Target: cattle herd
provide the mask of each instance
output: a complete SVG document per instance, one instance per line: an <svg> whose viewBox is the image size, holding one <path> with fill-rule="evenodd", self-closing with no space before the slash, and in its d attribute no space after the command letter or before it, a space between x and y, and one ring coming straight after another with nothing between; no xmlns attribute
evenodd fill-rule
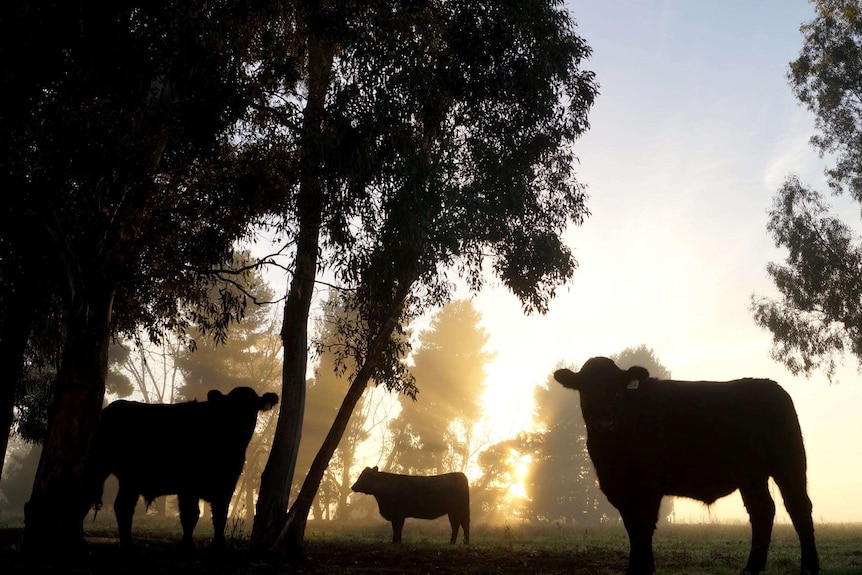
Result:
<svg viewBox="0 0 862 575"><path fill-rule="evenodd" d="M565 387L578 391L587 433L587 447L602 490L621 515L630 543L628 575L655 573L652 540L663 496L683 496L709 504L739 489L751 521L751 550L742 574L758 574L765 569L776 507L767 486L771 477L778 487L801 544L801 574L813 575L819 572L810 500L807 494L806 456L797 416L791 398L774 380L742 379L725 382L654 380L642 366L621 370L610 358L590 358L579 371L557 370L553 377ZM245 451L253 433L258 412L272 408L279 399L273 392L260 396L251 388L236 388L226 395L212 390L207 401L170 405L150 405L117 400L103 410L91 468L92 504L99 509L104 480L113 473L120 485L114 506L122 546L132 546L132 514L140 495L148 501L165 494L178 495L184 547L192 549L200 498L212 504L214 546L223 546L228 505L244 463ZM393 543L401 543L405 518L433 519L448 515L453 544L461 528L465 545L469 543L470 515L468 478L462 473L422 476L400 475L366 467L351 490L375 496L381 516L392 523ZM144 462L139 455L153 444L167 446Z"/></svg>

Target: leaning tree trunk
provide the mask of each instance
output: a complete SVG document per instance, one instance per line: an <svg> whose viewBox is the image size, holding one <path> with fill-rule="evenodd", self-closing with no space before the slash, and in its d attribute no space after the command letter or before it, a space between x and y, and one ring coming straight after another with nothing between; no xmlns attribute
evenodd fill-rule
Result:
<svg viewBox="0 0 862 575"><path fill-rule="evenodd" d="M322 131L325 101L334 55L333 46L322 40L313 38L308 41L308 97L304 113L303 132L300 153L300 185L298 205L299 228L295 268L283 314L282 338L284 359L283 367L281 405L271 451L262 475L251 539L252 554L265 553L274 543L285 519L300 441L305 403L308 348L308 320L316 276L322 216L323 198L321 167L322 163Z"/></svg>
<svg viewBox="0 0 862 575"><path fill-rule="evenodd" d="M351 384L333 423L322 445L314 459L296 500L290 509L285 524L270 552L276 555L283 555L291 562L300 562L304 560L303 542L309 512L330 461L348 425L351 416L370 380L381 354L391 335L413 282L408 280L399 289L386 320L370 346L364 363Z"/></svg>
<svg viewBox="0 0 862 575"><path fill-rule="evenodd" d="M83 548L83 519L90 505L90 490L86 483L85 471L104 398L108 348L111 334L111 311L115 291L97 271L89 275L88 281L76 282L61 364L49 417L49 427L35 478L31 497L25 506L25 524L23 546L26 551L50 550L53 558L63 560L75 557Z"/></svg>

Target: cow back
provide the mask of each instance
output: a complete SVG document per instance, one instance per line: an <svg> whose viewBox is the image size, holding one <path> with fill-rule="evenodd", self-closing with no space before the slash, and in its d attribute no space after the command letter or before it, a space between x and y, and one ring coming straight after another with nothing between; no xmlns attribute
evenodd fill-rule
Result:
<svg viewBox="0 0 862 575"><path fill-rule="evenodd" d="M381 515L388 520L398 517L410 517L424 519L433 519L448 514L458 517L469 517L469 487L467 478L463 473L457 472L431 476L414 476L379 472L375 478L374 490L370 492L377 499Z"/></svg>
<svg viewBox="0 0 862 575"><path fill-rule="evenodd" d="M696 382L645 380L635 389L627 390L620 435L611 437L589 434L588 447L603 489L613 501L613 492L626 491L625 480L634 474L665 494L682 495L710 502L730 493L747 477L772 475L777 467L785 465L805 466L801 434L795 410L788 394L775 381L760 379L743 379L726 382Z"/></svg>

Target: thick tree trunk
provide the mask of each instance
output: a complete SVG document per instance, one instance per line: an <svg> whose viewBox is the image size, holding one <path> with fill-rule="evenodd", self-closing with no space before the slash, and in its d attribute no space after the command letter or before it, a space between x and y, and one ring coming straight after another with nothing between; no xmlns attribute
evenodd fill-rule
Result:
<svg viewBox="0 0 862 575"><path fill-rule="evenodd" d="M323 193L321 181L322 133L325 100L328 89L334 54L332 45L313 37L309 41L308 68L308 98L305 109L300 157L301 168L298 207L299 228L295 268L283 314L282 338L284 353L281 404L272 448L262 476L251 540L252 554L262 554L272 547L284 522L299 448L305 403L308 348L307 334L309 314L316 278L323 204Z"/></svg>
<svg viewBox="0 0 862 575"><path fill-rule="evenodd" d="M108 348L111 330L111 313L114 291L97 272L90 276L90 281L82 282L73 297L74 304L70 314L60 370L49 418L49 427L34 482L32 495L25 507L24 549L29 552L50 550L52 559L63 560L74 559L83 548L83 519L90 505L90 489L86 482L85 470L104 398Z"/></svg>

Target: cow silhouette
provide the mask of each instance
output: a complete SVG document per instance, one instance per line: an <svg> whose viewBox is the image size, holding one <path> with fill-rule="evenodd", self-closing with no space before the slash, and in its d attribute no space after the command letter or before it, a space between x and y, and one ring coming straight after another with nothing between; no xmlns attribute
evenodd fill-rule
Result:
<svg viewBox="0 0 862 575"><path fill-rule="evenodd" d="M765 569L776 507L769 493L768 480L771 476L780 490L801 544L801 573L813 575L820 571L815 543L811 501L807 495L806 456L797 415L790 397L776 382L765 379L742 379L725 382L689 382L651 379L646 369L637 366L624 371L608 358L590 358L578 372L560 368L553 377L564 386L579 391L582 411L587 430L587 446L603 492L620 513L630 540L628 575L655 573L652 539L663 495L688 497L708 504L739 489L748 512L752 528L751 550L743 573L758 574Z"/></svg>
<svg viewBox="0 0 862 575"><path fill-rule="evenodd" d="M114 504L121 546L132 547L132 520L136 504L141 495L150 504L156 497L171 494L177 495L183 533L182 544L187 551L194 548L193 532L199 518L199 500L203 499L211 504L214 534L212 545L216 548L225 547L224 533L229 503L244 464L246 449L254 432L259 412L271 409L279 400L275 393L266 393L260 397L251 387L237 387L225 395L215 390L208 392L207 401L175 404L148 404L122 400L111 403L102 412L94 443L90 474L93 503L97 510L101 504L104 481L112 473L118 478L119 488Z"/></svg>
<svg viewBox="0 0 862 575"><path fill-rule="evenodd" d="M469 498L469 487L467 478L463 473L457 472L431 476L415 476L380 472L376 466L372 468L366 467L352 487L352 491L373 495L378 503L380 513L383 518L391 522L393 530L393 543L401 543L402 529L406 518L435 519L447 514L452 529L450 543L456 543L459 527L463 529L463 539L465 544L469 544L469 527L470 521Z"/></svg>

